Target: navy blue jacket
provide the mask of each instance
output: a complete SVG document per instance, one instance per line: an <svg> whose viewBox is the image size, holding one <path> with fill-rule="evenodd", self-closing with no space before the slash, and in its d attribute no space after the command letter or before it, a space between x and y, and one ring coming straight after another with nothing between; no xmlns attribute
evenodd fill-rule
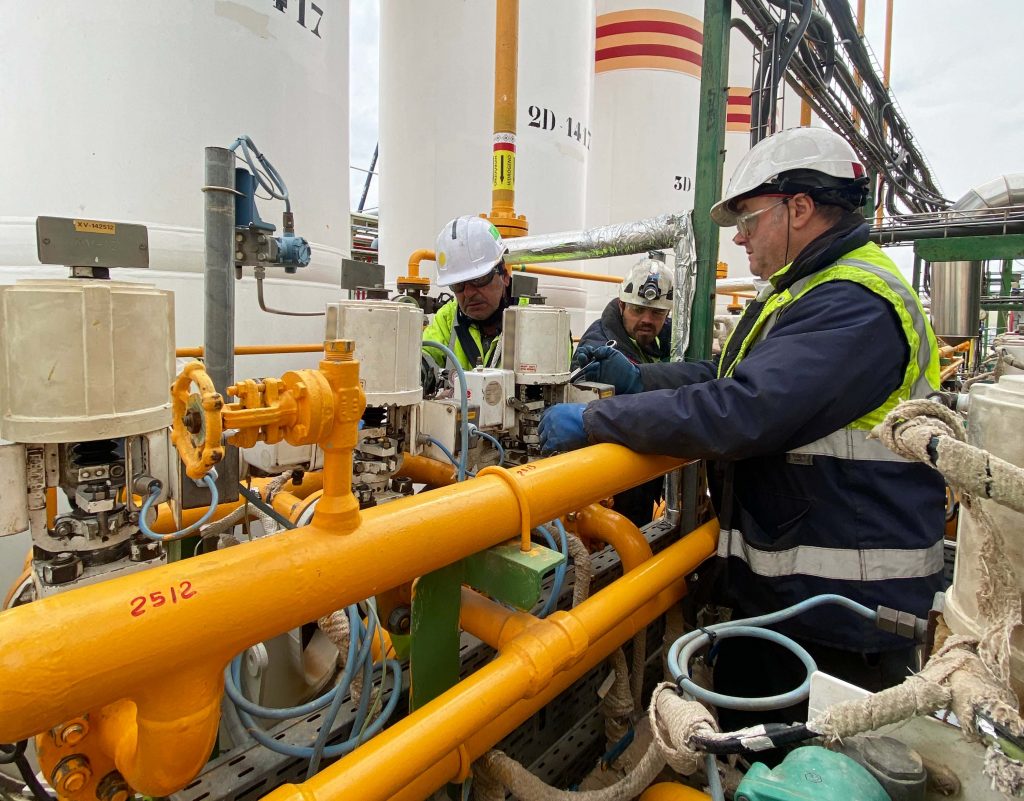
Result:
<svg viewBox="0 0 1024 801"><path fill-rule="evenodd" d="M717 378L713 362L642 365L645 392L592 402L584 412L584 425L589 441L619 443L636 451L714 460L710 471L715 505L721 504L721 487L716 482L725 463L733 464L735 505L732 524L760 548L781 551L803 543L847 549L928 548L940 542L944 519L944 482L936 471L920 463L855 461L816 455L811 459L794 459L787 452L838 430L881 405L901 382L910 352L892 306L869 290L847 280L821 284L788 307L765 338L753 346L729 378ZM843 594L873 608L880 603L924 616L942 583L941 574L883 581L843 581L798 574L768 579L752 573L745 562L730 557L725 592L738 617L776 610L823 591ZM910 643L880 632L847 611L831 609L803 616L787 630L806 639L851 650L874 651L905 647Z"/></svg>
<svg viewBox="0 0 1024 801"><path fill-rule="evenodd" d="M616 348L635 364L652 362L667 361L670 355L671 337L671 319L666 320L665 324L653 344L640 350L640 345L626 333L617 299L613 299L606 305L601 317L593 322L585 331L578 344L604 345L611 340L616 342Z"/></svg>

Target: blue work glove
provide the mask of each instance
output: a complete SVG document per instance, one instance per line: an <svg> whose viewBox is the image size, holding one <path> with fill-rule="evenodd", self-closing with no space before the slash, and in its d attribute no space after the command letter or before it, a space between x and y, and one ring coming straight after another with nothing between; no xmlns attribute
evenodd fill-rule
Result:
<svg viewBox="0 0 1024 801"><path fill-rule="evenodd" d="M549 408L542 418L538 431L541 441L541 449L545 452L565 452L586 446L588 443L583 424L583 413L586 403L560 403Z"/></svg>
<svg viewBox="0 0 1024 801"><path fill-rule="evenodd" d="M617 395L638 393L644 390L639 368L619 351L608 345L581 345L573 356L572 369L583 367L583 377L590 381L613 385Z"/></svg>

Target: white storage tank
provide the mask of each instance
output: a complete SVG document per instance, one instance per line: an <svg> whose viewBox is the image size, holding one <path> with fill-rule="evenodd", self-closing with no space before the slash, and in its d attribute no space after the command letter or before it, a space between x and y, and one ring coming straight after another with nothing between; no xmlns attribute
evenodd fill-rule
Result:
<svg viewBox="0 0 1024 801"><path fill-rule="evenodd" d="M380 46L380 255L390 283L405 273L409 254L420 248L431 249L442 224L459 215L485 213L491 210L494 72L495 3L434 0L429 3L382 3ZM593 0L520 0L515 197L516 213L527 216L530 235L583 228L588 157L594 144L590 117L593 74ZM540 291L552 303L574 311L573 329L581 332L587 290L577 281L540 277ZM436 278L435 265L423 262L422 274ZM558 265L578 269L578 264Z"/></svg>
<svg viewBox="0 0 1024 801"><path fill-rule="evenodd" d="M597 0L593 140L587 199L587 226L591 227L640 219L693 208L700 91L700 71L703 37L702 0L668 0L655 9L633 0ZM597 317L617 291L616 284L589 282L588 321ZM641 256L625 256L589 265L588 269L624 276Z"/></svg>
<svg viewBox="0 0 1024 801"><path fill-rule="evenodd" d="M142 280L175 291L178 345L200 345L203 337L203 207L204 147L230 145L239 134L249 134L287 181L299 233L312 243L313 263L294 276L274 275L265 282L268 306L296 310L323 310L327 301L338 299L340 258L348 250L348 3L342 0L312 3L242 0L184 3L155 0L85 3L75 0L5 5L5 25L13 32L0 52L0 99L5 115L0 131L0 148L18 157L0 160L0 284L26 277L66 277L65 269L36 267L34 218L39 214L144 223L149 228L150 270L120 270L117 280ZM318 342L323 335L323 317L277 317L258 310L252 278L237 284L236 344ZM237 363L236 376L275 375L299 363L316 364L316 355L242 358ZM261 201L261 215L281 228L281 204Z"/></svg>

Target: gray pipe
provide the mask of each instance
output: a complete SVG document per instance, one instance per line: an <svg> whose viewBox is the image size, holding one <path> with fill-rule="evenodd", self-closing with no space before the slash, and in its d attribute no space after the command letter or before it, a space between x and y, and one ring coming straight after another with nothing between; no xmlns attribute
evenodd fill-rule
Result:
<svg viewBox="0 0 1024 801"><path fill-rule="evenodd" d="M936 334L952 344L978 336L981 307L983 261L956 261L932 263L930 288L932 324ZM1024 203L1024 174L1009 174L971 189L960 198L943 217L960 225L964 219L985 218L984 211L996 211Z"/></svg>
<svg viewBox="0 0 1024 801"><path fill-rule="evenodd" d="M205 244L204 301L204 357L206 369L219 393L223 394L233 382L234 336L234 231L235 208L234 153L226 148L206 147L205 152L205 211L204 220Z"/></svg>

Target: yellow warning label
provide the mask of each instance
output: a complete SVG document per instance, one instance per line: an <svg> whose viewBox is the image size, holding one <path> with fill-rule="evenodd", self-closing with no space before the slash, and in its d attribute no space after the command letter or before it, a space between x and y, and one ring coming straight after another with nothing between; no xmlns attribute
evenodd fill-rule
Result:
<svg viewBox="0 0 1024 801"><path fill-rule="evenodd" d="M73 224L76 232L112 235L116 234L116 224L108 222L74 219Z"/></svg>
<svg viewBox="0 0 1024 801"><path fill-rule="evenodd" d="M492 167L492 190L515 190L515 152L502 150L493 152Z"/></svg>

